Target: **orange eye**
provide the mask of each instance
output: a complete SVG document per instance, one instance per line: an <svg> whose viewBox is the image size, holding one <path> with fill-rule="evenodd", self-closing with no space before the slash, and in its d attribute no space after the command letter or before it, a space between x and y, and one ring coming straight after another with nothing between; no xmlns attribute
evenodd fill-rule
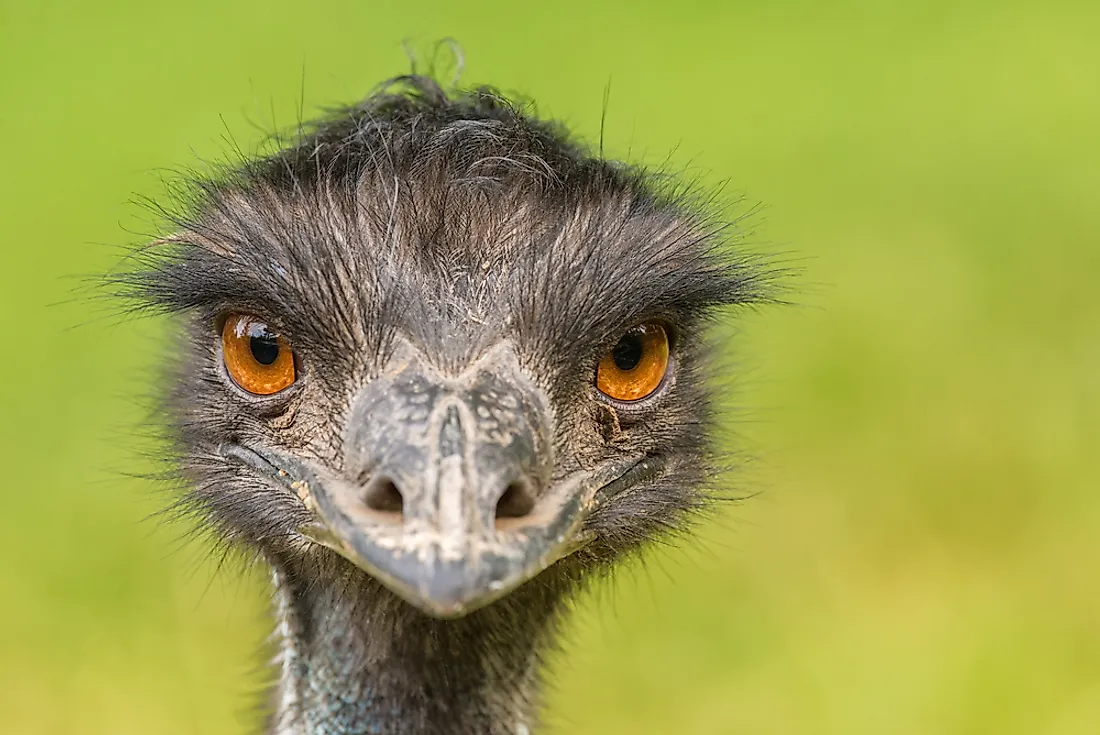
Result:
<svg viewBox="0 0 1100 735"><path fill-rule="evenodd" d="M247 392L259 395L272 395L289 387L295 380L294 357L287 341L271 331L264 322L254 317L245 315L232 315L226 320L222 333L224 363L229 374L236 383Z"/></svg>
<svg viewBox="0 0 1100 735"><path fill-rule="evenodd" d="M669 341L665 330L661 325L651 323L638 326L626 333L619 341L601 360L597 369L596 385L599 390L611 398L622 401L635 401L647 397L659 387L667 370L669 358Z"/></svg>

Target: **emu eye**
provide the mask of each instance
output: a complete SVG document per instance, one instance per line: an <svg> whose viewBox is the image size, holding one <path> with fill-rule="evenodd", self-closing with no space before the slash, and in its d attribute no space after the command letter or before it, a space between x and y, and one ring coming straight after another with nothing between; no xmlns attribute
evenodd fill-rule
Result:
<svg viewBox="0 0 1100 735"><path fill-rule="evenodd" d="M282 337L272 332L264 322L252 316L236 314L227 318L222 331L222 342L225 367L231 377L243 390L256 395L272 395L289 387L295 380L294 357L287 341Z"/></svg>
<svg viewBox="0 0 1100 735"><path fill-rule="evenodd" d="M659 387L667 370L669 358L669 342L665 329L658 324L649 323L638 326L627 332L601 360L597 369L596 383L599 390L611 398L622 401L635 401L647 397Z"/></svg>

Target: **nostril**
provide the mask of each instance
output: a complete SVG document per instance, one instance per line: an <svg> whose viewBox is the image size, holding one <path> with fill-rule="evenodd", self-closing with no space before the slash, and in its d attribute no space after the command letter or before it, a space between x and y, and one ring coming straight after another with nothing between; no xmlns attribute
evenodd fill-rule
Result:
<svg viewBox="0 0 1100 735"><path fill-rule="evenodd" d="M364 502L370 509L381 512L403 514L403 498L399 489L390 477L375 477L369 482L364 491L363 496Z"/></svg>
<svg viewBox="0 0 1100 735"><path fill-rule="evenodd" d="M499 499L496 506L496 518L518 518L528 515L534 508L535 500L530 483L521 480L510 483Z"/></svg>

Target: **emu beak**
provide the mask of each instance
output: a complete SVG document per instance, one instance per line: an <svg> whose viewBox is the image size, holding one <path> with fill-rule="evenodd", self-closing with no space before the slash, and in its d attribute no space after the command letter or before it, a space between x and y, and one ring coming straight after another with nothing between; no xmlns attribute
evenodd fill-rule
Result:
<svg viewBox="0 0 1100 735"><path fill-rule="evenodd" d="M303 535L341 554L407 601L435 618L459 617L496 600L588 542L583 523L605 497L632 483L649 466L642 456L625 456L550 482L554 469L545 399L521 372L513 352L506 346L492 352L458 377L446 377L434 371L409 347L393 358L394 369L371 381L354 400L345 432L345 470L340 477L284 453L232 446L228 453L295 491L315 513L316 521L299 530Z"/></svg>

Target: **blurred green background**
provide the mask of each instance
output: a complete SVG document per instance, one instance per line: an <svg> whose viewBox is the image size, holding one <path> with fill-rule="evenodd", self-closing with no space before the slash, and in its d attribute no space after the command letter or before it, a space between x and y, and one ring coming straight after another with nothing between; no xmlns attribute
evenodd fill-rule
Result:
<svg viewBox="0 0 1100 735"><path fill-rule="evenodd" d="M445 35L459 38L467 57L465 80L521 91L592 141L598 134L605 86L612 85L605 137L610 152L657 164L664 160L768 207L753 220L758 248L782 252L799 267L797 304L744 316L741 442L760 458L743 482L764 492L702 530L698 547L659 554L584 601L551 678L550 733L938 734L975 733L1066 735L1100 730L1100 2L692 2L556 3L420 2L0 1L0 453L4 504L0 516L0 727L4 733L245 733L254 726L253 697L263 678L260 647L268 632L263 575L216 567L178 528L143 519L165 501L131 474L149 469L135 436L163 322L111 319L109 309L88 299L83 277L109 269L155 225L133 199L163 196L163 171L225 157L231 137L247 149L305 109L357 99L381 78L408 70L401 39L423 50Z"/></svg>

